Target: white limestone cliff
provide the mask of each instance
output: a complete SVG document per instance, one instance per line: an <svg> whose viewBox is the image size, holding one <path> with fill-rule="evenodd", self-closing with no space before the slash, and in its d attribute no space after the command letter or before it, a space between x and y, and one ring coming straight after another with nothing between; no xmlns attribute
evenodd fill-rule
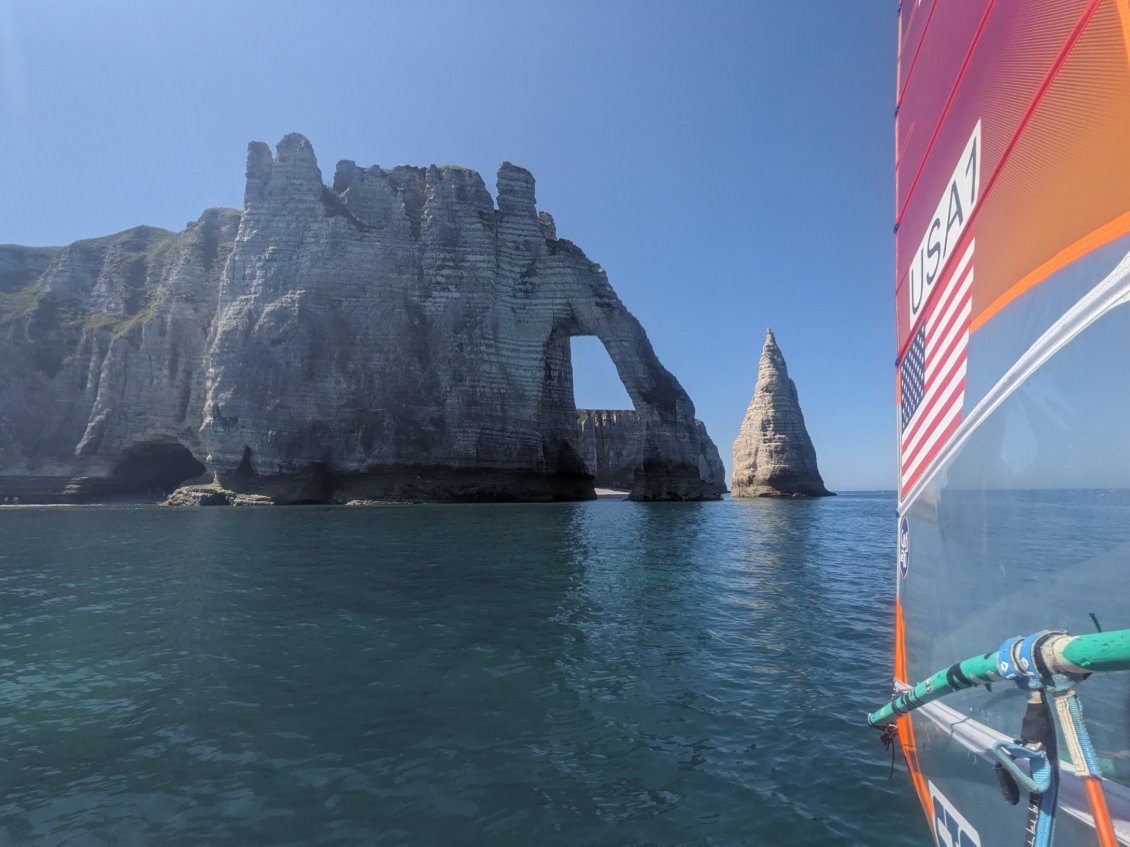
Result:
<svg viewBox="0 0 1130 847"><path fill-rule="evenodd" d="M579 428L579 454L587 470L593 477L595 486L616 489L631 489L634 473L640 461L639 451L646 437L641 420L634 410L577 409L577 420ZM724 479L725 468L713 444L705 434L704 424L696 419L695 425L703 431L702 451L698 459L702 476L717 479Z"/></svg>
<svg viewBox="0 0 1130 847"><path fill-rule="evenodd" d="M737 438L733 443L733 469L731 491L734 497L790 496L827 496L831 494L825 487L817 466L816 453L806 428L793 381L789 378L785 361L771 330L767 330L754 393L745 415Z"/></svg>
<svg viewBox="0 0 1130 847"><path fill-rule="evenodd" d="M339 162L332 187L325 185L309 141L289 134L274 152L258 141L249 146L244 211L212 210L180 235L146 227L64 248L0 248L0 397L0 495L19 490L46 500L86 499L167 486L204 470L226 489L283 502L330 502L361 498L494 499L572 499L592 496L592 478L578 453L579 427L572 397L571 335L597 335L615 363L639 417L631 491L636 499L718 499L724 485L716 449L695 418L690 398L657 358L641 326L620 302L601 268L557 232L552 216L536 209L533 176L508 162L499 169L496 204L477 173L459 167L365 167Z"/></svg>

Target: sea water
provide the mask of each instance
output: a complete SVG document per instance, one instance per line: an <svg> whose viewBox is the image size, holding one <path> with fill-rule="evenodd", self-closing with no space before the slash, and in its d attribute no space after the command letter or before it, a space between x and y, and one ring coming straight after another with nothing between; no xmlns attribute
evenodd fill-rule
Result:
<svg viewBox="0 0 1130 847"><path fill-rule="evenodd" d="M657 504L605 501L566 504L255 508L72 507L0 509L0 842L17 844L752 845L911 845L930 837L900 758L890 779L891 759L863 717L890 694L896 520L894 494L851 494L822 500Z"/></svg>

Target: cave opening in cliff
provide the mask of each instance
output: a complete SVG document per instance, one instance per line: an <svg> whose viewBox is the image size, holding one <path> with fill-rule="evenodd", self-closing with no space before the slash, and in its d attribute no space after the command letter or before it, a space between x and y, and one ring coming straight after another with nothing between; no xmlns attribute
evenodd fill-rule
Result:
<svg viewBox="0 0 1130 847"><path fill-rule="evenodd" d="M169 493L184 481L197 477L204 473L206 467L197 460L187 448L177 442L153 442L137 444L128 448L113 470L112 477L118 494L146 495L159 496Z"/></svg>
<svg viewBox="0 0 1130 847"><path fill-rule="evenodd" d="M633 410L634 405L621 380L615 366L602 341L595 336L572 336L570 340L574 401L576 409Z"/></svg>

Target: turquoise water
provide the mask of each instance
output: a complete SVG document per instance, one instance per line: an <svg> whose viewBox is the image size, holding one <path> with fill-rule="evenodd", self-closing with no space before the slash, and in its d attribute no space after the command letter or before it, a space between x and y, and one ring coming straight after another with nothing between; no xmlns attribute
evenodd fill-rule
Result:
<svg viewBox="0 0 1130 847"><path fill-rule="evenodd" d="M166 509L157 507L0 509L0 841L33 844L911 845L929 838L901 762L888 782L890 760L863 716L889 694L895 518L893 495L848 495L824 500L662 504L437 505L371 508Z"/></svg>

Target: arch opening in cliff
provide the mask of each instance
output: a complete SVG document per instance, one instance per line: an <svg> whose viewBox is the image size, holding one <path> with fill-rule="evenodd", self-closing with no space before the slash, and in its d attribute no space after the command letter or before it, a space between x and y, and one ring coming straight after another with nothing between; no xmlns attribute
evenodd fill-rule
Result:
<svg viewBox="0 0 1130 847"><path fill-rule="evenodd" d="M112 470L110 480L113 493L120 496L131 495L144 495L163 496L185 482L200 477L207 470L184 445L174 441L141 442L128 447Z"/></svg>
<svg viewBox="0 0 1130 847"><path fill-rule="evenodd" d="M573 381L573 393L577 431L577 450L597 489L630 490L634 483L635 471L642 453L642 429L635 405L603 341L597 336L575 335L569 338Z"/></svg>
<svg viewBox="0 0 1130 847"><path fill-rule="evenodd" d="M635 406L603 342L596 335L575 335L570 338L570 355L572 367L574 404L576 409L605 409L634 410Z"/></svg>

